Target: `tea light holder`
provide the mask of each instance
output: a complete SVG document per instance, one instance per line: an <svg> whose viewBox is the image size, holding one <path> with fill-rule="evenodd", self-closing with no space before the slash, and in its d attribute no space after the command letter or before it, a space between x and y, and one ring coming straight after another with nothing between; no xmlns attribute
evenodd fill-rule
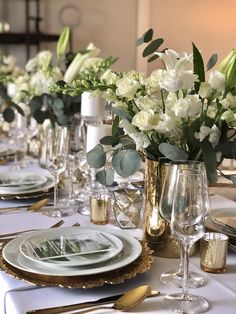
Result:
<svg viewBox="0 0 236 314"><path fill-rule="evenodd" d="M91 223L101 225L107 224L109 223L110 213L111 203L111 199L109 195L107 194L96 194L90 196L90 219Z"/></svg>
<svg viewBox="0 0 236 314"><path fill-rule="evenodd" d="M226 261L228 246L228 238L229 237L224 234L220 233L209 232L204 235L200 242L200 257L201 269L207 272L216 273L222 273L226 271Z"/></svg>

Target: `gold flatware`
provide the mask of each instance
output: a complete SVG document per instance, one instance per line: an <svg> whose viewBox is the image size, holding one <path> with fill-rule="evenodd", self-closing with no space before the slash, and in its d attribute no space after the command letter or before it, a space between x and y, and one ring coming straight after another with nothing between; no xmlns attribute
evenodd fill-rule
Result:
<svg viewBox="0 0 236 314"><path fill-rule="evenodd" d="M115 301L115 302L111 307L103 306L95 307L88 309L84 311L76 312L73 314L83 314L88 313L94 311L101 310L113 309L121 311L126 311L134 307L144 301L144 300L151 292L151 287L147 285L145 286L141 286L131 290L126 293Z"/></svg>
<svg viewBox="0 0 236 314"><path fill-rule="evenodd" d="M27 229L29 230L24 230L17 232L2 234L0 236L0 242L4 242L5 240L7 241L10 239L8 238L13 238L19 235L29 232L33 231L37 231L40 229ZM59 221L51 226L50 228L55 228L60 227L63 223L64 225L64 221L62 220Z"/></svg>
<svg viewBox="0 0 236 314"><path fill-rule="evenodd" d="M30 205L23 205L12 207L0 208L0 214L4 214L13 212L28 211L36 211L46 206L51 206L52 204L53 203L49 203L49 198L45 198L45 199L40 200Z"/></svg>
<svg viewBox="0 0 236 314"><path fill-rule="evenodd" d="M90 301L76 304L61 306L53 307L49 308L39 309L28 311L27 310L26 314L34 314L32 313L41 314L56 314L63 313L75 310L78 310L86 308L93 307L99 305L105 305L113 302L125 295L123 294L119 294L121 295L116 295L99 299L95 301ZM151 290L147 296L148 298L157 296L161 293L160 292L155 290ZM135 289L139 289L141 287L139 287Z"/></svg>

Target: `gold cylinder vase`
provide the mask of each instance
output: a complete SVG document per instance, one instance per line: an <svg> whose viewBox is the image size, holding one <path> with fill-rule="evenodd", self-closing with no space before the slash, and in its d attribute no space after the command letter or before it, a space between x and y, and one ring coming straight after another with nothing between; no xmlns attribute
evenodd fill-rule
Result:
<svg viewBox="0 0 236 314"><path fill-rule="evenodd" d="M154 251L154 255L162 257L180 257L180 247L178 242L171 234L169 223L162 218L159 211L159 204L161 192L162 183L164 178L165 172L165 164L152 160L146 158L145 165L145 195L144 218L144 240L148 242L149 247Z"/></svg>

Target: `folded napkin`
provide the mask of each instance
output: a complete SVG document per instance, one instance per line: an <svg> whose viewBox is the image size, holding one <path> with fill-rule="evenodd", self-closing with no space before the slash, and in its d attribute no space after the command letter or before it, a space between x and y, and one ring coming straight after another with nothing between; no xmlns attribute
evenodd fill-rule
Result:
<svg viewBox="0 0 236 314"><path fill-rule="evenodd" d="M223 216L221 217L214 217L214 221L217 223L225 225L236 229L236 216Z"/></svg>

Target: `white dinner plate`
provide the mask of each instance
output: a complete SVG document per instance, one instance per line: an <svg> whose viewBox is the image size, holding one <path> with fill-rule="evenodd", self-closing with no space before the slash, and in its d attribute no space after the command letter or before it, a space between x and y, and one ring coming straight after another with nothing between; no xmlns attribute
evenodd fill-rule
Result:
<svg viewBox="0 0 236 314"><path fill-rule="evenodd" d="M30 236L23 241L20 246L21 253L28 258L36 262L46 263L49 266L61 265L59 266L81 266L90 265L106 261L116 256L122 251L123 245L122 241L117 237L111 233L92 231L94 230L87 230L78 228L64 230L56 229L52 229L45 231L44 230Z"/></svg>
<svg viewBox="0 0 236 314"><path fill-rule="evenodd" d="M123 267L128 265L137 259L140 255L142 251L142 247L139 241L127 234L123 231L102 226L84 226L82 227L70 227L60 228L61 232L71 232L74 228L87 231L89 230L108 233L118 237L123 243L123 250L116 256L107 261L102 262L102 263L84 266L70 267L54 265L49 267L48 264L41 263L33 261L27 258L21 253L20 248L21 243L30 235L28 234L14 239L7 244L2 251L2 255L5 260L11 265L21 270L42 275L61 276L77 276L92 275L110 271ZM36 234L35 232L30 234Z"/></svg>
<svg viewBox="0 0 236 314"><path fill-rule="evenodd" d="M231 237L236 237L236 230L235 228L235 232L233 228L225 226L221 224L217 223L214 222L214 217L224 216L228 216L235 215L236 213L236 208L221 208L223 209L218 209L210 211L209 215L205 222L205 226L211 230L223 233Z"/></svg>
<svg viewBox="0 0 236 314"><path fill-rule="evenodd" d="M43 177L47 178L46 179L45 183L44 183L39 186L38 186L31 188L27 189L27 188L23 190L19 191L13 191L10 189L8 189L7 191L1 192L0 190L0 195L1 197L8 196L17 196L29 194L28 195L35 193L37 193L43 191L47 191L54 186L54 181L51 175L48 175Z"/></svg>
<svg viewBox="0 0 236 314"><path fill-rule="evenodd" d="M37 174L30 172L19 172L13 173L15 172L11 173L0 173L0 193L14 193L23 191L26 192L29 190L36 188L40 186L41 186L47 182L47 177L43 175Z"/></svg>

